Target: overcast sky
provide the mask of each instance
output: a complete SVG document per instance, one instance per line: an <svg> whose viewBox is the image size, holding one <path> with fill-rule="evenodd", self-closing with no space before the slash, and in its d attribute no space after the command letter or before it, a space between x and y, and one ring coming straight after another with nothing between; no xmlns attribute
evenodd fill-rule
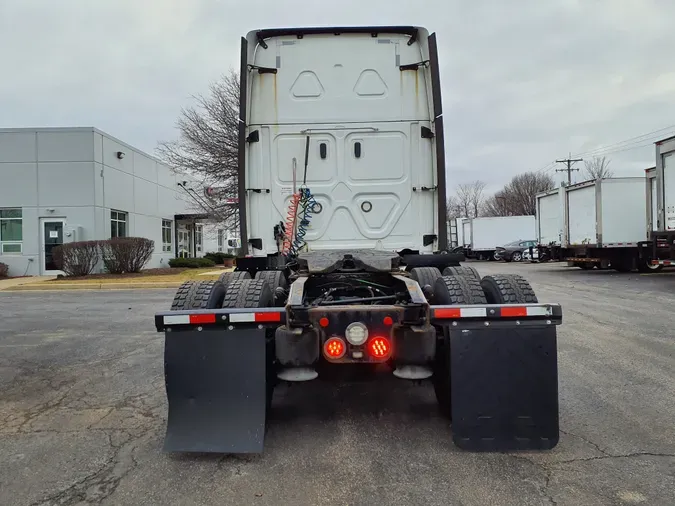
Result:
<svg viewBox="0 0 675 506"><path fill-rule="evenodd" d="M0 0L0 127L67 126L95 126L150 153L159 141L175 138L174 123L181 107L190 104L190 96L205 91L209 83L231 67L238 68L239 38L251 29L282 26L419 24L438 34L445 110L449 185L483 178L494 191L520 171L542 168L564 155L586 152L660 129L658 133L629 144L620 144L608 156L616 175L641 175L643 169L655 163L652 141L675 134L675 64L672 50L675 46L675 2L669 0L409 0L272 1L268 0Z"/></svg>

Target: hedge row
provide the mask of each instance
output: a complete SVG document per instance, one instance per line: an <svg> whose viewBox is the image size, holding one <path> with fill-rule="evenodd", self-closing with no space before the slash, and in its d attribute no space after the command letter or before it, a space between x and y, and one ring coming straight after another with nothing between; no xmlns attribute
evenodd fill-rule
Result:
<svg viewBox="0 0 675 506"><path fill-rule="evenodd" d="M150 259L154 250L154 241L144 238L131 237L127 238L118 238L101 241L86 241L67 243L57 247L52 252L55 265L68 276L85 276L91 274L98 264L102 261L107 272L115 274L140 272Z"/></svg>
<svg viewBox="0 0 675 506"><path fill-rule="evenodd" d="M204 255L204 258L207 258L213 261L217 265L222 265L226 263L226 262L235 258L235 255L227 253L219 252L209 252Z"/></svg>
<svg viewBox="0 0 675 506"><path fill-rule="evenodd" d="M211 259L205 257L203 258L173 258L169 260L169 266L173 268L191 268L212 267L217 264Z"/></svg>
<svg viewBox="0 0 675 506"><path fill-rule="evenodd" d="M0 278L8 277L8 271L9 269L7 264L1 263L0 264Z"/></svg>

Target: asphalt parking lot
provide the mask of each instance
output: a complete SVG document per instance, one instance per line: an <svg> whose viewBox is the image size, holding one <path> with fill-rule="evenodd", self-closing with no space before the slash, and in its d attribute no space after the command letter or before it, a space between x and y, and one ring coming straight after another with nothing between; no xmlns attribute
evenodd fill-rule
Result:
<svg viewBox="0 0 675 506"><path fill-rule="evenodd" d="M559 331L561 442L548 453L478 454L462 452L451 443L451 428L438 413L432 389L395 380L337 385L328 391L319 381L276 391L265 455L244 457L176 456L161 453L166 411L162 365L163 339L153 328L153 312L168 309L174 290L99 292L0 292L0 505L73 504L321 504L528 505L551 504L674 504L675 491L675 273L645 275L573 269L556 264L538 265L483 262L473 264L481 273L518 272L528 276L541 302L561 302L565 320Z"/></svg>

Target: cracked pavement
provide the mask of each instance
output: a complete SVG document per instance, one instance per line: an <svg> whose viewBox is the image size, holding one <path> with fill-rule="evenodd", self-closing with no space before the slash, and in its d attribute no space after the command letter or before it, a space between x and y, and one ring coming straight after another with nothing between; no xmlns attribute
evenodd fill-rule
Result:
<svg viewBox="0 0 675 506"><path fill-rule="evenodd" d="M480 273L521 273L530 280L540 300L562 303L565 322L558 329L561 425L561 443L550 453L473 454L460 451L451 443L449 426L437 412L432 387L387 378L379 382L354 382L335 385L316 382L276 390L264 456L167 455L161 452L166 413L163 379L163 338L153 330L153 313L169 307L174 290L59 293L0 293L0 505L141 504L350 504L575 505L672 504L675 490L675 338L675 273L644 275L572 269L557 265L474 263Z"/></svg>

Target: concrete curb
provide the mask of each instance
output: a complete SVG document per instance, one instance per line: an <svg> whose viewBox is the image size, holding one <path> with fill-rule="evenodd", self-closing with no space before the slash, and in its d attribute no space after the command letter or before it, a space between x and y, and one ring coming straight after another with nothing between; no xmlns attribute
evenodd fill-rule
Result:
<svg viewBox="0 0 675 506"><path fill-rule="evenodd" d="M178 288L184 282L180 282L166 282L113 283L44 283L23 285L7 288L2 291L61 291L84 290L119 290L142 289L155 289Z"/></svg>

